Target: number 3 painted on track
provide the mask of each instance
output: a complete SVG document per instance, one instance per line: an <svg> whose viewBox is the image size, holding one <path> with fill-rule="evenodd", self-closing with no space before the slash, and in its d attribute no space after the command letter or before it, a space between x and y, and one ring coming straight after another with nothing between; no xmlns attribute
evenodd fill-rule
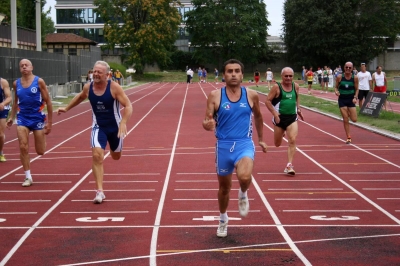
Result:
<svg viewBox="0 0 400 266"><path fill-rule="evenodd" d="M120 222L124 221L125 217L98 217L95 219L90 218L92 217L80 217L82 218L77 218L76 221L81 222L105 222L109 220L113 222Z"/></svg>
<svg viewBox="0 0 400 266"><path fill-rule="evenodd" d="M356 216L349 216L333 217L328 217L324 215L319 215L321 216L312 216L309 218L316 220L324 220L328 221L339 220L359 220L360 218Z"/></svg>

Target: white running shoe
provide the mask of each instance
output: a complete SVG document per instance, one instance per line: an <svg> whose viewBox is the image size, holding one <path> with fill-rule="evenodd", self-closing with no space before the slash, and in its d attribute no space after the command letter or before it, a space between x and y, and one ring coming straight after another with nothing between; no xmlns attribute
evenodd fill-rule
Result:
<svg viewBox="0 0 400 266"><path fill-rule="evenodd" d="M106 198L104 193L102 192L104 191L97 191L96 194L96 196L93 201L94 203L98 203L98 204L102 203L102 201Z"/></svg>
<svg viewBox="0 0 400 266"><path fill-rule="evenodd" d="M226 237L227 235L227 231L228 219L227 221L223 221L221 220L220 219L219 224L217 231L217 236L220 237Z"/></svg>
<svg viewBox="0 0 400 266"><path fill-rule="evenodd" d="M30 187L31 186L33 182L32 179L26 178L25 178L24 182L22 184L23 187Z"/></svg>
<svg viewBox="0 0 400 266"><path fill-rule="evenodd" d="M239 209L239 213L242 217L246 217L248 215L249 209L249 202L248 197L239 197L238 203ZM239 189L239 194L240 192L240 187Z"/></svg>
<svg viewBox="0 0 400 266"><path fill-rule="evenodd" d="M287 166L284 171L284 173L291 175L295 176L293 175L295 175L294 166L291 164L287 165Z"/></svg>

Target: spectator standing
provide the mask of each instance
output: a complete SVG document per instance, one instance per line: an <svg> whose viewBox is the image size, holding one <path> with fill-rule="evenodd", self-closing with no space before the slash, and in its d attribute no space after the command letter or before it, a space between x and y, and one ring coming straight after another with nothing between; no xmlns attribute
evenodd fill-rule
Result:
<svg viewBox="0 0 400 266"><path fill-rule="evenodd" d="M362 62L360 67L361 71L357 73L357 75L359 82L359 94L358 92L359 107L361 108L363 104L364 98L365 100L367 96L369 91L372 89L372 77L370 72L366 70L366 64Z"/></svg>

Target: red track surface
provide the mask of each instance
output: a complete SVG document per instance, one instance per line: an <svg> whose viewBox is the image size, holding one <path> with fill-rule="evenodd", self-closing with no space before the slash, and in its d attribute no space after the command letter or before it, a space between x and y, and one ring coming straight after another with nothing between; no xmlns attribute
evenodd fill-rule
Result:
<svg viewBox="0 0 400 266"><path fill-rule="evenodd" d="M287 161L286 142L279 148L273 147L273 134L271 130L271 116L266 108L262 107L265 122L264 139L270 147L266 155L257 147L253 183L249 191L250 211L248 217L240 219L237 209L237 196L238 182L234 181L228 213L230 218L227 238L221 239L215 235L218 222L217 183L214 167L214 133L204 131L201 125L207 96L215 84L196 84L170 83L152 83L133 88L126 91L133 104L134 114L128 124L129 133L124 142L124 153L120 161L114 161L108 156L105 160L105 188L106 200L100 205L93 204L94 186L91 170L91 154L89 146L91 115L89 103L83 103L66 114L55 117L53 131L47 138L47 154L38 158L31 146L31 169L35 183L29 188L22 188L23 172L20 165L15 128L7 132L7 142L4 149L8 162L0 164L0 265L82 265L93 264L116 265L375 265L400 265L400 156L400 142L351 125L353 145L345 145L343 139L345 135L341 121L305 110L306 121L299 123L298 149L294 163L297 174L294 178L284 175L283 170Z"/></svg>

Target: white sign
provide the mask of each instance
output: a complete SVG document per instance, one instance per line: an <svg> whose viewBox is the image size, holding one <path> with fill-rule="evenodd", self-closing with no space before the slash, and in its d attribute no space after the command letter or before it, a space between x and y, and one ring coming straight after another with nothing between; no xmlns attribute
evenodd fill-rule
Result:
<svg viewBox="0 0 400 266"><path fill-rule="evenodd" d="M349 216L333 217L328 217L324 215L319 215L321 216L312 216L309 218L316 220L323 220L327 221L340 220L359 220L360 218L356 216Z"/></svg>
<svg viewBox="0 0 400 266"><path fill-rule="evenodd" d="M116 222L120 222L124 221L125 217L98 217L94 219L93 219L90 217L80 217L82 218L77 218L76 221L81 222L105 222L111 220L109 221Z"/></svg>

